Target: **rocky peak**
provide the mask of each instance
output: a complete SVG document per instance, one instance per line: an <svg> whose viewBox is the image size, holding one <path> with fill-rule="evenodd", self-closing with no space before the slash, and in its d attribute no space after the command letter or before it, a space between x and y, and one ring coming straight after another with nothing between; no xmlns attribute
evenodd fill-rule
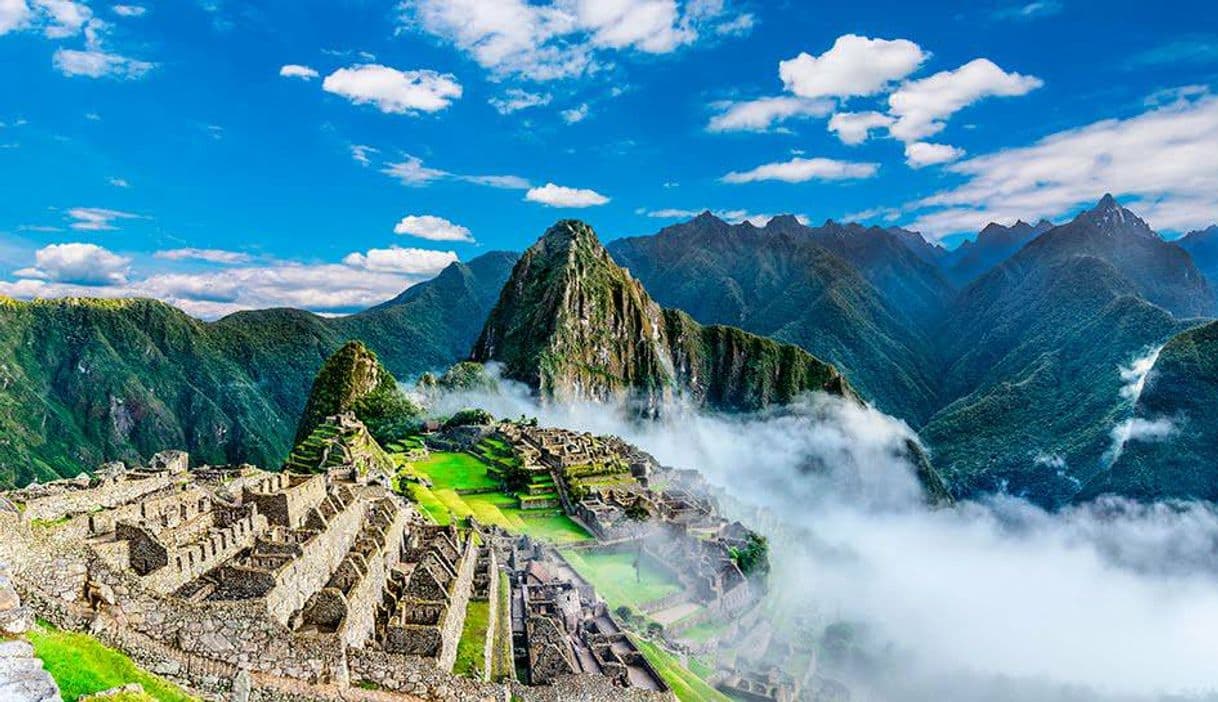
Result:
<svg viewBox="0 0 1218 702"><path fill-rule="evenodd" d="M1146 222L1129 210L1121 206L1111 194L1105 194L1094 208L1079 215L1079 218L1090 223L1108 236L1132 236L1158 238L1155 233Z"/></svg>
<svg viewBox="0 0 1218 702"><path fill-rule="evenodd" d="M397 383L391 373L382 366L376 354L359 341L349 341L326 360L315 379L297 431L296 442L301 442L327 417L358 409L369 398L394 396L398 394Z"/></svg>

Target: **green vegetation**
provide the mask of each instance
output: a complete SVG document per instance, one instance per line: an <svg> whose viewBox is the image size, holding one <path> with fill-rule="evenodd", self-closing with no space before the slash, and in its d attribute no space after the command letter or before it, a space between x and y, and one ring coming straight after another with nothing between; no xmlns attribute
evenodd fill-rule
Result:
<svg viewBox="0 0 1218 702"><path fill-rule="evenodd" d="M458 644L457 655L453 670L456 674L479 678L483 676L485 664L485 646L489 628L490 607L488 602L471 600L467 604L463 631Z"/></svg>
<svg viewBox="0 0 1218 702"><path fill-rule="evenodd" d="M498 388L497 382L487 372L483 364L467 361L463 361L452 366L435 381L435 385L445 390L452 391L465 391L496 392Z"/></svg>
<svg viewBox="0 0 1218 702"><path fill-rule="evenodd" d="M742 549L733 549L732 556L742 573L747 576L762 575L769 572L770 567L768 542L765 537L753 532L749 534L748 545Z"/></svg>
<svg viewBox="0 0 1218 702"><path fill-rule="evenodd" d="M394 377L380 362L376 354L359 341L349 341L326 360L315 379L297 430L296 439L297 444L306 440L327 417L351 411L366 425L374 437L383 442L407 433L414 425L421 412L400 390Z"/></svg>
<svg viewBox="0 0 1218 702"><path fill-rule="evenodd" d="M585 541L593 537L559 510L522 510L519 505L519 498L499 491L501 482L493 476L493 466L469 453L434 452L425 460L408 463L405 472L428 479L431 486L399 479L399 483L432 520L443 525L472 517L482 524L497 525L515 533L521 533L556 544L564 544ZM463 495L458 491L477 491Z"/></svg>
<svg viewBox="0 0 1218 702"><path fill-rule="evenodd" d="M835 369L795 346L783 344L729 327L702 327L685 313L659 308L636 279L613 261L590 227L582 222L567 219L552 226L520 259L472 352L473 360L502 362L505 376L524 382L547 396L562 399L581 393L590 396L610 396L634 393L657 399L674 389L689 390L692 397L719 409L758 409L777 402L787 402L806 390L824 390L837 394L849 394L848 386ZM617 329L632 329L635 339L620 339Z"/></svg>
<svg viewBox="0 0 1218 702"><path fill-rule="evenodd" d="M90 300L77 298L20 302L9 300L0 306L0 455L0 487L74 476L109 460L138 462L167 447L186 449L198 462L216 464L247 462L269 467L278 466L289 452L312 383L324 360L350 339L361 339L397 377L411 377L430 368L445 367L467 354L514 263L514 253L490 253L465 263L454 263L430 281L415 285L393 301L354 315L329 319L298 310L281 309L241 312L212 323L201 322L168 305L150 300Z"/></svg>
<svg viewBox="0 0 1218 702"><path fill-rule="evenodd" d="M173 684L138 668L130 658L84 634L62 631L41 623L28 634L38 657L59 686L65 702L73 702L82 696L122 686L134 682L142 685L147 695L158 702L194 702L195 699Z"/></svg>
<svg viewBox="0 0 1218 702"><path fill-rule="evenodd" d="M445 430L464 426L484 426L494 423L494 416L482 408L467 408L458 411L447 420L444 425Z"/></svg>
<svg viewBox="0 0 1218 702"><path fill-rule="evenodd" d="M347 428L331 422L322 422L314 428L311 434L295 447L285 463L285 467L291 471L304 473L321 472L331 468L347 465L355 465L361 474L374 472L392 476L395 472L395 463L392 457L384 451L366 428L359 424Z"/></svg>
<svg viewBox="0 0 1218 702"><path fill-rule="evenodd" d="M631 639L639 650L652 665L681 702L732 702L731 698L718 691L691 670L683 666L675 656L654 643L633 635Z"/></svg>
<svg viewBox="0 0 1218 702"><path fill-rule="evenodd" d="M564 548L560 553L581 576L588 580L611 607L626 606L634 607L654 601L680 591L680 585L667 574L643 560L636 574L635 555L632 551L578 551Z"/></svg>

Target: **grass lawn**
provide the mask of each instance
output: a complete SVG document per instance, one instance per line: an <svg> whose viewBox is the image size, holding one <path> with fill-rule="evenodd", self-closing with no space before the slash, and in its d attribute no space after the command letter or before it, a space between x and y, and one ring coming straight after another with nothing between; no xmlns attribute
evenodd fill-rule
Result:
<svg viewBox="0 0 1218 702"><path fill-rule="evenodd" d="M640 651L652 665L681 702L732 702L731 698L718 691L688 669L682 666L676 657L651 642L632 636L632 640Z"/></svg>
<svg viewBox="0 0 1218 702"><path fill-rule="evenodd" d="M468 490L473 489L491 489L499 487L498 481L488 475L486 463L467 453L432 452L426 460L412 462L413 469L430 480L434 489Z"/></svg>
<svg viewBox="0 0 1218 702"><path fill-rule="evenodd" d="M705 623L693 626L681 633L677 638L697 643L704 643L727 629L730 623L711 620Z"/></svg>
<svg viewBox="0 0 1218 702"><path fill-rule="evenodd" d="M75 702L79 697L135 682L140 683L148 695L159 702L195 702L194 698L175 685L137 667L132 660L120 652L105 646L89 635L63 631L44 625L39 625L28 634L38 657L59 686L65 702Z"/></svg>
<svg viewBox="0 0 1218 702"><path fill-rule="evenodd" d="M662 571L644 562L637 576L634 565L635 555L632 551L612 552L581 552L567 549L561 552L563 556L585 579L589 581L612 608L625 605L637 610L642 605L680 591L680 585Z"/></svg>
<svg viewBox="0 0 1218 702"><path fill-rule="evenodd" d="M488 633L490 608L488 602L475 601L471 599L467 605L464 627L458 645L456 660L454 664L453 673L481 679L485 665L484 657L486 638Z"/></svg>

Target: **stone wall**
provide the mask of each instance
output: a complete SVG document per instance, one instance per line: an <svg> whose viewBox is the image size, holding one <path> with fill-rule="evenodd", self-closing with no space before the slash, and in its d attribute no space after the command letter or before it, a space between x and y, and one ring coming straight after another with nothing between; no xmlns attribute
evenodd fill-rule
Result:
<svg viewBox="0 0 1218 702"><path fill-rule="evenodd" d="M405 509L396 509L393 520L387 528L386 541L377 557L370 559L367 573L346 595L347 614L339 632L342 639L351 647L363 646L375 630L377 610L390 570L398 561L401 553L405 530L409 516Z"/></svg>
<svg viewBox="0 0 1218 702"><path fill-rule="evenodd" d="M286 626L294 613L302 609L310 597L324 586L353 545L367 513L367 502L355 500L348 504L329 521L326 529L302 545L302 554L291 561L275 574L277 582L265 599L267 610L277 621Z"/></svg>
<svg viewBox="0 0 1218 702"><path fill-rule="evenodd" d="M271 524L288 527L297 527L302 526L309 511L326 497L326 475L303 476L284 473L278 473L269 475L251 487L244 487L242 491L242 503L255 503Z"/></svg>
<svg viewBox="0 0 1218 702"><path fill-rule="evenodd" d="M145 586L159 593L168 594L230 559L242 550L252 546L257 536L265 531L268 525L265 517L257 512L257 507L251 505L246 516L222 528L216 528L194 542L166 548L167 564L143 578ZM115 535L122 538L121 533Z"/></svg>
<svg viewBox="0 0 1218 702"><path fill-rule="evenodd" d="M390 653L367 649L351 649L348 653L348 662L352 684L369 683L384 689L412 694L436 702L507 702L510 698L508 690L505 686L498 685L452 675L434 666L434 659ZM581 698L567 698L573 701Z"/></svg>
<svg viewBox="0 0 1218 702"><path fill-rule="evenodd" d="M96 487L91 489L69 489L59 493L29 500L24 503L23 516L28 520L54 521L69 515L91 512L100 507L106 509L125 504L152 492L170 486L176 478L167 472L143 476L135 472L117 480L105 479Z"/></svg>

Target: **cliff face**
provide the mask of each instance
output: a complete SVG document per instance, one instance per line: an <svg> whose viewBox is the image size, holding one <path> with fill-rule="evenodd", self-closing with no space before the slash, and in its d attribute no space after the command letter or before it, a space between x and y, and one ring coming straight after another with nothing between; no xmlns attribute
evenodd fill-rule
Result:
<svg viewBox="0 0 1218 702"><path fill-rule="evenodd" d="M590 227L581 222L568 220L555 224L519 260L470 355L477 361L502 363L506 376L526 383L551 400L637 401L645 412L654 412L666 401L680 397L720 409L750 410L788 401L803 391L822 390L836 394L851 394L848 385L836 369L795 346L782 344L729 327L700 325L682 312L662 309L627 271L615 264Z"/></svg>

